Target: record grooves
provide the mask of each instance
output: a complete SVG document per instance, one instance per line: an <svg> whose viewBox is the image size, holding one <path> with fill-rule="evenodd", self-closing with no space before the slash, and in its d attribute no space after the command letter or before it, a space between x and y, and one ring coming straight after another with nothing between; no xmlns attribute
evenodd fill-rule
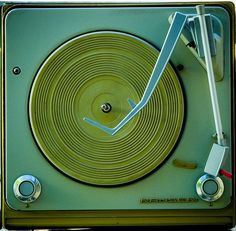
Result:
<svg viewBox="0 0 236 231"><path fill-rule="evenodd" d="M52 53L41 67L36 77L31 91L29 107L30 123L36 140L43 153L52 164L71 177L77 180L96 185L117 185L127 183L139 179L160 165L169 154L177 141L182 126L184 113L184 103L182 90L176 74L169 63L166 68L161 79L148 104L131 122L115 135L111 136L84 122L83 118L88 117L110 127L115 127L131 109L127 101L128 97L137 103L142 96L158 55L158 51L148 43L136 37L123 33L103 31L91 33L77 37L65 43ZM112 107L111 111L104 113L100 107L105 103L109 103Z"/></svg>

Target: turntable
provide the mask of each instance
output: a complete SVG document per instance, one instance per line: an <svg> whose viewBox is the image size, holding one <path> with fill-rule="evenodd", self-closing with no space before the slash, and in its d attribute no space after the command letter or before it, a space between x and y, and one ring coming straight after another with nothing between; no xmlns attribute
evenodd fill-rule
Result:
<svg viewBox="0 0 236 231"><path fill-rule="evenodd" d="M188 3L142 3L38 4L2 4L2 181L3 225L8 228L18 228L120 226L213 225L232 227L235 221L235 174L234 67L234 18L234 5L229 2L211 2L204 5Z"/></svg>

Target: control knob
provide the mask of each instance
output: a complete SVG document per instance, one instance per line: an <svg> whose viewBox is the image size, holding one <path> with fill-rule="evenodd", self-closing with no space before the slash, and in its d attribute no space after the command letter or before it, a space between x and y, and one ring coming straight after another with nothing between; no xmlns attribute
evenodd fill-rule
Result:
<svg viewBox="0 0 236 231"><path fill-rule="evenodd" d="M31 175L23 175L21 176L15 180L13 187L13 191L16 198L22 202L25 203L31 203L33 202L40 196L41 192L41 185L38 179L35 177Z"/></svg>

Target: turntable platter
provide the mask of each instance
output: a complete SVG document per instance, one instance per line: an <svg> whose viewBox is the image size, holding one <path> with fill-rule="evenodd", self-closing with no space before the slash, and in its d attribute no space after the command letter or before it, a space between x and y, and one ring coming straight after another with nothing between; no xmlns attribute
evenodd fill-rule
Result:
<svg viewBox="0 0 236 231"><path fill-rule="evenodd" d="M171 152L179 137L182 126L184 114L184 103L182 90L176 74L172 67L168 64L157 87L154 92L147 106L121 130L113 136L107 134L83 121L84 116L93 119L109 127L115 127L131 109L126 99L130 98L135 102L139 102L145 89L158 55L158 51L147 42L129 34L108 31L85 34L74 38L58 47L45 61L40 68L34 80L31 91L29 106L30 123L34 137L43 154L55 167L68 176L83 182L96 185L118 185L134 181L148 174L159 166ZM105 105L111 105L110 110L104 112L101 107Z"/></svg>

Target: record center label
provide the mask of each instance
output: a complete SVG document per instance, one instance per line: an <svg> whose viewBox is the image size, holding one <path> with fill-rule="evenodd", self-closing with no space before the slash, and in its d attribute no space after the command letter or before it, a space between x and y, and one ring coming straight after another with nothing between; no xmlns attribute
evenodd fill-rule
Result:
<svg viewBox="0 0 236 231"><path fill-rule="evenodd" d="M142 198L141 200L140 198L140 203L143 204L151 204L168 203L195 203L199 201L199 199L197 198Z"/></svg>

